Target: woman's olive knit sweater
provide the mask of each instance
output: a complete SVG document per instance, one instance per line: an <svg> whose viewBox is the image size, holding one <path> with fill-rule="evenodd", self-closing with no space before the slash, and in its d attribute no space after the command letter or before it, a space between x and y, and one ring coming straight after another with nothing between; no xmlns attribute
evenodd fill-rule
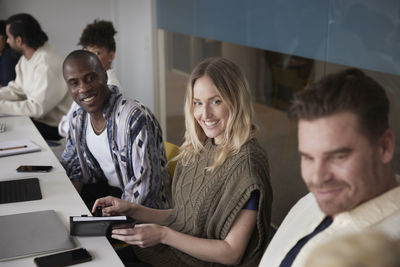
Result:
<svg viewBox="0 0 400 267"><path fill-rule="evenodd" d="M223 240L227 235L234 221L243 207L248 201L253 190L260 190L260 195L257 216L257 224L249 242L240 266L257 266L260 259L266 247L270 220L272 197L272 192L269 179L269 168L266 154L254 138L243 145L239 153L230 157L218 168L212 172L206 171L205 168L212 165L216 148L210 140L206 141L204 150L199 154L194 163L184 166L178 163L172 183L174 206L173 210L163 224L179 232L202 238ZM204 262L168 246L158 245L154 247L142 249L135 247L135 252L140 259L156 266L223 266L220 264Z"/></svg>

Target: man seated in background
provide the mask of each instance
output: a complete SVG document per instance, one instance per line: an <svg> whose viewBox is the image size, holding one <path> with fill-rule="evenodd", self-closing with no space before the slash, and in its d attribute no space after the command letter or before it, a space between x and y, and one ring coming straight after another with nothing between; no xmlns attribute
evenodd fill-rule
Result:
<svg viewBox="0 0 400 267"><path fill-rule="evenodd" d="M336 236L349 233L356 233L366 229L378 229L393 237L400 235L400 177L395 175L391 168L391 161L394 153L395 139L388 122L389 102L384 90L379 84L359 70L349 69L338 73L329 75L296 95L289 113L289 117L298 121L298 148L301 158L301 173L310 193L297 202L283 221L264 254L260 266L304 266L311 251L321 244Z"/></svg>
<svg viewBox="0 0 400 267"><path fill-rule="evenodd" d="M6 41L7 41L6 28L6 20L0 20L0 87L6 86L11 81L15 79L15 66L20 58L20 54L10 48Z"/></svg>
<svg viewBox="0 0 400 267"><path fill-rule="evenodd" d="M83 49L92 52L98 56L102 64L104 69L107 73L107 84L116 86L116 87L120 88L120 84L117 78L115 71L111 67L115 56L116 46L114 35L117 33L111 21L96 20L92 23L87 25L83 31L80 38L78 45L82 45ZM64 137L66 137L68 133L69 124L69 120L73 113L79 106L74 102L73 102L67 114L68 115L63 116L58 126L59 134Z"/></svg>
<svg viewBox="0 0 400 267"><path fill-rule="evenodd" d="M124 98L115 86L107 86L107 75L98 57L94 54L84 50L77 50L70 53L66 58L63 65L63 72L65 80L73 99L80 107L74 111L70 119L66 148L62 156L62 163L74 185L90 209L97 198L109 195L116 196L128 201L138 203L153 208L169 208L171 204L170 180L160 126L150 110L138 102Z"/></svg>
<svg viewBox="0 0 400 267"><path fill-rule="evenodd" d="M16 77L14 81L10 81L7 86L0 89L0 113L11 115L26 115L31 117L35 125L44 138L48 140L60 140L57 127L61 117L67 112L72 101L62 76L62 60L55 53L47 42L48 38L45 32L43 32L39 23L30 14L17 14L8 18L6 27L7 41L11 48L22 54L22 55L16 66Z"/></svg>

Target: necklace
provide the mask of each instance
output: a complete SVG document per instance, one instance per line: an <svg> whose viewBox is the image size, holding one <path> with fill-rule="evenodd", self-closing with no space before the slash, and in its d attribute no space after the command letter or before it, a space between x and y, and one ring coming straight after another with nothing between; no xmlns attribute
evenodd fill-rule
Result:
<svg viewBox="0 0 400 267"><path fill-rule="evenodd" d="M90 122L92 127L94 131L97 135L101 134L105 129L106 127L106 121L104 121L104 124L102 128L101 129L97 129L94 125L91 119L90 118Z"/></svg>

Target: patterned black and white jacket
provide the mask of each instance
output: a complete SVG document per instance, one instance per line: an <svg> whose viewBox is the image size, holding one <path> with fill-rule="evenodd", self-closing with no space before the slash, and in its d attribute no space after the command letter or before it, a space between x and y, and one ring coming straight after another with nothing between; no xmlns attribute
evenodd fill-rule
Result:
<svg viewBox="0 0 400 267"><path fill-rule="evenodd" d="M119 92L118 88L114 86L109 86L111 94L103 110L103 115L107 122L107 132L110 150L123 193L121 198L128 201L138 203L148 207L161 209L170 208L172 204L170 180L161 128L155 117L149 109L137 101L124 98ZM62 155L62 163L71 181L77 181L86 184L99 182L107 179L98 163L88 148L86 140L87 119L88 113L80 106L73 114L69 122L69 129L66 147Z"/></svg>

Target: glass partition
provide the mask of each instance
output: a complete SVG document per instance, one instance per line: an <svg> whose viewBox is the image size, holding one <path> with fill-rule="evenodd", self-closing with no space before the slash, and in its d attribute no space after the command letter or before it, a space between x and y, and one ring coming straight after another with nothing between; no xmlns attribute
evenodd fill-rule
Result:
<svg viewBox="0 0 400 267"><path fill-rule="evenodd" d="M212 56L220 56L225 57L238 64L248 79L252 92L256 117L256 122L260 129L258 139L268 154L271 171L271 180L274 192L273 216L271 221L278 226L293 204L302 196L306 194L307 190L301 179L299 157L297 151L297 139L296 124L287 118L287 113L293 94L303 89L307 84L320 79L323 75L349 67L308 58L249 47L220 41L180 34L165 31L165 51L166 64L165 69L167 120L167 140L179 145L183 142L184 129L183 104L186 87L190 72L202 59ZM374 78L386 88L392 102L391 123L396 135L400 137L400 128L395 116L400 110L400 76L363 69L366 73ZM400 172L399 155L400 147L397 146L394 167L396 171Z"/></svg>

